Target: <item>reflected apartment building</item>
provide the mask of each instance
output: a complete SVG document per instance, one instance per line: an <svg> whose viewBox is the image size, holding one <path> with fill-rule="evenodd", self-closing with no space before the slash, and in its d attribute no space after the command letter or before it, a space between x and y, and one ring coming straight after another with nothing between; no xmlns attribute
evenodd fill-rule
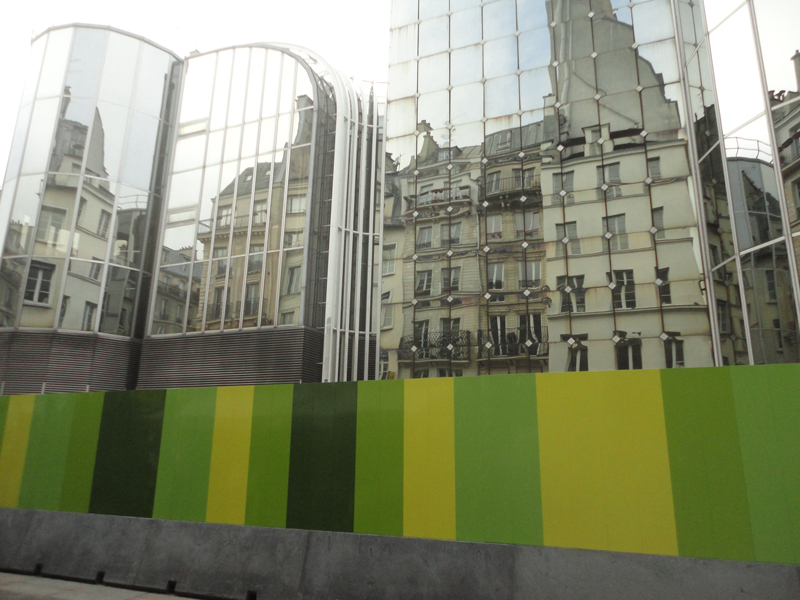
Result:
<svg viewBox="0 0 800 600"><path fill-rule="evenodd" d="M707 19L725 21L720 3L600 0L394 0L392 8L381 309L380 377L432 377L523 372L693 367L798 361L796 260L788 251L786 199L776 182L772 156L737 155L735 131L725 132L718 113L734 102L716 94L715 68L722 70L725 54Z"/></svg>
<svg viewBox="0 0 800 600"><path fill-rule="evenodd" d="M380 221L374 216L382 169L375 159L382 151L382 117L372 89L362 90L303 48L262 44L224 49L183 59L141 38L106 27L77 25L52 28L32 42L32 60L0 203L4 237L0 278L0 393L363 379L374 373L376 309L374 273L379 260Z"/></svg>

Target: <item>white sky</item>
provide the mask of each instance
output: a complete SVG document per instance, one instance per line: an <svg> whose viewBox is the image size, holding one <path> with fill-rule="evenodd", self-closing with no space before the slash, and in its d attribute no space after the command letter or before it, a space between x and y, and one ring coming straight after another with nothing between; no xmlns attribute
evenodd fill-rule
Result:
<svg viewBox="0 0 800 600"><path fill-rule="evenodd" d="M283 42L304 46L318 53L340 72L358 79L386 82L387 78L390 0L229 0L202 2L177 2L173 0L134 0L127 4L110 0L30 0L4 3L0 32L0 79L3 89L0 95L0 186L5 169L22 91L31 38L51 26L78 22L108 25L145 37L184 57L194 50L207 51L227 46L258 42Z"/></svg>

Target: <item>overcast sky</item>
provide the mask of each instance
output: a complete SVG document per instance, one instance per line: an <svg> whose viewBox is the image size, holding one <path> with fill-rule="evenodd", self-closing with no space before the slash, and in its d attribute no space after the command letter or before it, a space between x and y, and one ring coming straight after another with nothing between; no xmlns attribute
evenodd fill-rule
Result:
<svg viewBox="0 0 800 600"><path fill-rule="evenodd" d="M202 3L176 2L172 0L136 0L126 7L123 3L109 0L32 0L28 2L6 2L0 29L0 69L3 91L0 95L0 171L4 172L25 77L25 69L32 36L53 25L80 22L111 25L143 36L184 56L193 50L207 51L230 45L254 42L287 42L305 46L317 52L336 68L348 75L365 80L386 81L388 57L389 0L263 0L259 2L236 0ZM800 2L796 0L756 0L760 25L769 35L763 35L771 89L797 89L790 57L800 47ZM734 5L733 0L707 0L729 6Z"/></svg>

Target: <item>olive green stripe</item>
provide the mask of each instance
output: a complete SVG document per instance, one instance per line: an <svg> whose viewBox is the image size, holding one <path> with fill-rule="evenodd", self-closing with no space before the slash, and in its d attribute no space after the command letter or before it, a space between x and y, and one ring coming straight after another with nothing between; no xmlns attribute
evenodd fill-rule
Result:
<svg viewBox="0 0 800 600"><path fill-rule="evenodd" d="M126 392L106 392L103 408L92 487L89 512L93 513L150 518L152 514L157 476L166 391L160 390Z"/></svg>
<svg viewBox="0 0 800 600"><path fill-rule="evenodd" d="M255 386L253 401L253 413L249 463L247 497L245 524L259 526L286 527L292 423L292 407L294 387L290 385Z"/></svg>
<svg viewBox="0 0 800 600"><path fill-rule="evenodd" d="M0 449L2 449L2 446L5 429L5 425L8 411L10 397L6 396L0 396Z"/></svg>
<svg viewBox="0 0 800 600"><path fill-rule="evenodd" d="M206 513L217 388L212 388L168 389L165 400L164 416L153 510L153 518L204 522Z"/></svg>
<svg viewBox="0 0 800 600"><path fill-rule="evenodd" d="M800 563L800 456L800 370L794 365L775 365L732 370L732 380L747 490L756 560L768 562Z"/></svg>
<svg viewBox="0 0 800 600"><path fill-rule="evenodd" d="M404 393L404 382L400 380L386 381L358 382L358 389L354 514L354 532L363 533L401 536L403 532Z"/></svg>
<svg viewBox="0 0 800 600"><path fill-rule="evenodd" d="M61 511L88 513L101 419L105 394L101 392L75 394L71 431L64 472L64 480L61 495Z"/></svg>
<svg viewBox="0 0 800 600"><path fill-rule="evenodd" d="M662 370L662 384L679 550L681 556L738 560L755 560L745 482L729 368Z"/></svg>
<svg viewBox="0 0 800 600"><path fill-rule="evenodd" d="M542 545L543 535L536 382L534 375L521 374L511 377L506 375L455 379L456 524L457 540Z"/></svg>
<svg viewBox="0 0 800 600"><path fill-rule="evenodd" d="M29 436L29 440L18 505L19 508L50 510L59 510L69 445L71 428L76 398L75 394L38 395L35 400Z"/></svg>

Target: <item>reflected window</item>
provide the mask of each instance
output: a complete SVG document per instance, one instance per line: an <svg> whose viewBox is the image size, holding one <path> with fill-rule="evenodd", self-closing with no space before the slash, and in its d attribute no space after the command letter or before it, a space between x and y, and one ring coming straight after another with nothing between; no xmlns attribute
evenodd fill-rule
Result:
<svg viewBox="0 0 800 600"><path fill-rule="evenodd" d="M587 371L589 370L588 361L588 348L581 345L570 348L568 352L567 372Z"/></svg>
<svg viewBox="0 0 800 600"><path fill-rule="evenodd" d="M658 289L659 297L661 304L672 304L671 291L671 287L669 281L669 267L665 268L656 268L656 275L657 277L656 282Z"/></svg>
<svg viewBox="0 0 800 600"><path fill-rule="evenodd" d="M586 312L585 296L586 291L583 287L584 281L584 275L577 275L575 276L561 276L557 277L557 288L561 293L561 312Z"/></svg>
<svg viewBox="0 0 800 600"><path fill-rule="evenodd" d="M267 220L267 200L256 200L254 203L252 223L253 227L266 224Z"/></svg>
<svg viewBox="0 0 800 600"><path fill-rule="evenodd" d="M44 206L41 210L39 221L36 234L36 241L54 245L58 243L61 233L64 228L67 214L66 210L58 209Z"/></svg>
<svg viewBox="0 0 800 600"><path fill-rule="evenodd" d="M487 193L496 193L500 191L501 171L491 173L487 174L487 180L486 189Z"/></svg>
<svg viewBox="0 0 800 600"><path fill-rule="evenodd" d="M393 326L393 306L390 304L383 304L381 308L381 329L391 329ZM381 302L384 302L383 297Z"/></svg>
<svg viewBox="0 0 800 600"><path fill-rule="evenodd" d="M664 207L653 208L652 214L653 220L653 224L654 228L658 230L655 235L656 239L666 239L666 233L664 229Z"/></svg>
<svg viewBox="0 0 800 600"><path fill-rule="evenodd" d="M682 368L685 366L684 355L684 341L672 338L668 338L664 343L666 364L666 368Z"/></svg>
<svg viewBox="0 0 800 600"><path fill-rule="evenodd" d="M560 224L556 224L556 235L557 239L556 256L564 256L565 252L565 245L564 240L568 241L570 254L577 255L581 253L581 241L578 237L577 230L577 221Z"/></svg>
<svg viewBox="0 0 800 600"><path fill-rule="evenodd" d="M63 322L67 314L69 307L70 297L65 295L62 298L59 315L58 322L58 328L61 328L63 326Z"/></svg>
<svg viewBox="0 0 800 600"><path fill-rule="evenodd" d="M612 292L613 307L616 309L631 309L636 308L636 290L633 270L616 270L611 273L607 273L609 283L614 285Z"/></svg>
<svg viewBox="0 0 800 600"><path fill-rule="evenodd" d="M489 215L486 220L487 224L487 240L498 240L502 239L502 215Z"/></svg>
<svg viewBox="0 0 800 600"><path fill-rule="evenodd" d="M488 266L488 276L487 281L489 290L502 290L504 287L504 263L490 263Z"/></svg>
<svg viewBox="0 0 800 600"><path fill-rule="evenodd" d="M720 331L721 333L726 334L730 333L730 317L729 306L727 302L725 301L718 300L717 303L718 320Z"/></svg>
<svg viewBox="0 0 800 600"><path fill-rule="evenodd" d="M632 341L634 342L621 343L616 345L617 370L637 370L642 369L642 362L641 341Z"/></svg>
<svg viewBox="0 0 800 600"><path fill-rule="evenodd" d="M287 203L287 214L294 214L301 213L305 212L305 206L306 196L289 196Z"/></svg>
<svg viewBox="0 0 800 600"><path fill-rule="evenodd" d="M461 230L461 222L456 223L446 224L441 225L441 245L446 246L449 244L456 245L460 244Z"/></svg>
<svg viewBox="0 0 800 600"><path fill-rule="evenodd" d="M617 198L622 196L622 190L619 184L621 183L620 168L620 162L597 167L597 185L599 189L606 185L605 194L607 198Z"/></svg>
<svg viewBox="0 0 800 600"><path fill-rule="evenodd" d="M416 275L415 295L419 296L424 295L430 295L432 283L432 270L426 270L424 271L418 271Z"/></svg>
<svg viewBox="0 0 800 600"><path fill-rule="evenodd" d="M534 237L538 236L539 232L539 214L534 211L526 211L523 213L515 213L516 227L516 233L517 237L533 236Z"/></svg>
<svg viewBox="0 0 800 600"><path fill-rule="evenodd" d="M38 304L49 306L50 302L50 291L52 279L55 269L55 265L34 260L31 263L25 290L24 299L26 303Z"/></svg>
<svg viewBox="0 0 800 600"><path fill-rule="evenodd" d="M648 158L647 162L649 177L653 179L662 179L661 166L661 162L659 156L654 158Z"/></svg>
<svg viewBox="0 0 800 600"><path fill-rule="evenodd" d="M300 289L301 266L293 266L288 268L287 272L285 293L286 295L299 293Z"/></svg>
<svg viewBox="0 0 800 600"><path fill-rule="evenodd" d="M107 238L110 225L111 217L111 213L102 209L98 223L97 234L103 238Z"/></svg>
<svg viewBox="0 0 800 600"><path fill-rule="evenodd" d="M764 271L765 277L768 302L777 302L777 287L775 275L775 271L772 269L768 269Z"/></svg>
<svg viewBox="0 0 800 600"><path fill-rule="evenodd" d="M432 244L432 227L421 227L418 232L417 242L416 249L427 249L431 248Z"/></svg>
<svg viewBox="0 0 800 600"><path fill-rule="evenodd" d="M530 168L528 169L513 169L513 177L516 188L522 188L526 189L534 187L536 181L535 168Z"/></svg>
<svg viewBox="0 0 800 600"><path fill-rule="evenodd" d="M414 378L429 378L429 369L419 369L414 371L413 379Z"/></svg>
<svg viewBox="0 0 800 600"><path fill-rule="evenodd" d="M603 217L603 227L605 232L613 235L610 239L604 237L603 243L604 251L616 251L628 249L628 238L626 234L626 225L625 214Z"/></svg>
<svg viewBox="0 0 800 600"><path fill-rule="evenodd" d="M84 306L84 310L82 319L81 330L86 331L92 331L93 327L94 319L97 308L97 304L87 301Z"/></svg>
<svg viewBox="0 0 800 600"><path fill-rule="evenodd" d="M396 266L395 264L397 243L391 244L384 244L383 248L382 267L382 275L390 275L395 273Z"/></svg>
<svg viewBox="0 0 800 600"><path fill-rule="evenodd" d="M541 282L541 261L526 261L518 263L519 269L519 285L520 289L533 288L538 288Z"/></svg>
<svg viewBox="0 0 800 600"><path fill-rule="evenodd" d="M555 194L559 196L564 196L574 191L574 171L568 171L570 172L558 173L553 173L553 189ZM566 194L559 194L563 191Z"/></svg>
<svg viewBox="0 0 800 600"><path fill-rule="evenodd" d="M289 312L284 312L280 314L279 323L281 325L289 325L294 324L295 311L287 311Z"/></svg>
<svg viewBox="0 0 800 600"><path fill-rule="evenodd" d="M459 291L461 270L461 267L453 267L451 268L442 268L441 272L442 282L442 293L453 292Z"/></svg>

